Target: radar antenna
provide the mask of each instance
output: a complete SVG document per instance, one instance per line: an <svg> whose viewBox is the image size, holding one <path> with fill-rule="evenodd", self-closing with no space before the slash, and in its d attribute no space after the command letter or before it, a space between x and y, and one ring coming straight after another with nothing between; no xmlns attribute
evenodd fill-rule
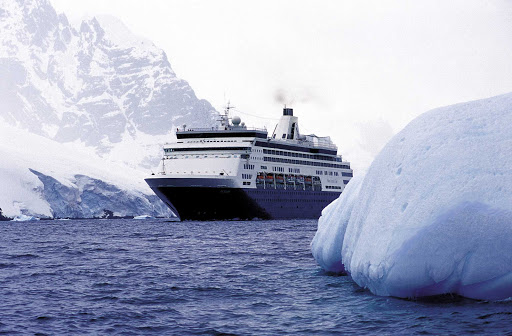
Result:
<svg viewBox="0 0 512 336"><path fill-rule="evenodd" d="M235 108L235 107L230 105L230 101L228 101L228 102L224 109L224 114L221 114L220 117L220 122L222 127L223 127L226 131L229 126L229 113L231 109Z"/></svg>

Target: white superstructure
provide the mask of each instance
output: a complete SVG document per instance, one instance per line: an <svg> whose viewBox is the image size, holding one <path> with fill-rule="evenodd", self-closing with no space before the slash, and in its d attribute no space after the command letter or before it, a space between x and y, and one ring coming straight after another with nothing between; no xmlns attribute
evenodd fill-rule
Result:
<svg viewBox="0 0 512 336"><path fill-rule="evenodd" d="M267 130L248 128L240 122L240 118L235 117L229 122L228 113L222 115L221 125L217 128L177 130L177 141L165 144L160 175L168 177L197 179L199 186L201 178L231 179L239 188L257 188L257 178L263 174L265 179L270 175L274 174L275 189L281 182L280 174L284 178L283 189L291 186L289 177L294 177L294 189L300 186L307 188L305 183L308 177L319 179L323 191L341 191L352 176L349 162L342 161L342 157L336 154L337 148L328 137L318 137L313 135L301 136L299 132L298 119L290 108L286 108L271 138L267 138Z"/></svg>

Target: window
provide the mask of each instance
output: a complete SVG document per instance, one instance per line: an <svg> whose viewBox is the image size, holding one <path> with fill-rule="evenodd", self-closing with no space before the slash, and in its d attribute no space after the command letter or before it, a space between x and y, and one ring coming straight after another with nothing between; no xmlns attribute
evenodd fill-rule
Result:
<svg viewBox="0 0 512 336"><path fill-rule="evenodd" d="M184 152L196 151L194 152L201 151L246 151L250 149L249 147L199 147L195 148L189 147L191 148L178 148L168 149L169 152Z"/></svg>
<svg viewBox="0 0 512 336"><path fill-rule="evenodd" d="M313 162L309 161L295 160L280 158L270 157L266 156L262 159L266 162L277 162L289 164L296 164L312 166L318 166L334 168L349 169L350 169L349 165L340 165L328 163L320 162ZM328 174L327 170L326 172L326 176Z"/></svg>

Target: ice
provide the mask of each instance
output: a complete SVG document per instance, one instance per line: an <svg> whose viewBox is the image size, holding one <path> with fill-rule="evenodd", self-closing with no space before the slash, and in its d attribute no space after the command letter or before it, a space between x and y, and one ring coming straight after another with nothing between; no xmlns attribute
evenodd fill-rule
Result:
<svg viewBox="0 0 512 336"><path fill-rule="evenodd" d="M148 215L138 215L140 216L136 216L132 219L139 220L150 219L154 219L155 217Z"/></svg>
<svg viewBox="0 0 512 336"><path fill-rule="evenodd" d="M37 221L41 219L33 216L23 215L24 214L16 216L11 220L14 221L20 222L31 221Z"/></svg>
<svg viewBox="0 0 512 336"><path fill-rule="evenodd" d="M316 260L322 268L329 272L341 273L345 273L345 269L341 259L341 247L347 224L354 204L361 185L362 178L356 175L351 180L338 200L333 202L322 211L322 215L319 220L317 232L311 244L313 254ZM333 225L334 221L338 224Z"/></svg>
<svg viewBox="0 0 512 336"><path fill-rule="evenodd" d="M10 218L21 215L33 216L43 218L89 218L102 216L105 210L113 211L116 216L133 216L143 214L150 214L156 216L167 216L171 215L166 205L160 201L143 180L145 173L122 165L109 162L72 144L62 144L35 134L0 123L0 186L2 187L0 195L0 206L4 215Z"/></svg>
<svg viewBox="0 0 512 336"><path fill-rule="evenodd" d="M512 157L510 153L512 146L512 93L500 96L433 110L418 117L392 139L375 159L364 178L359 183L355 178L350 182L341 197L324 210L312 246L313 256L325 270L340 271L343 264L356 283L379 295L403 297L417 297L451 293L477 299L504 299L512 296Z"/></svg>

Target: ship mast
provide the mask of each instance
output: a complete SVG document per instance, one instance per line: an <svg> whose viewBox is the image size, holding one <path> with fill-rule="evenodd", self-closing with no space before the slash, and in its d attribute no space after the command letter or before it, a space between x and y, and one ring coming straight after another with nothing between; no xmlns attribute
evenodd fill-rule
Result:
<svg viewBox="0 0 512 336"><path fill-rule="evenodd" d="M165 169L165 157L163 157L162 160L162 169L161 174L164 175L166 174Z"/></svg>
<svg viewBox="0 0 512 336"><path fill-rule="evenodd" d="M227 130L229 126L229 110L235 107L230 105L230 101L229 100L226 106L225 107L224 112L225 113L220 115L220 120L221 126L225 130Z"/></svg>

